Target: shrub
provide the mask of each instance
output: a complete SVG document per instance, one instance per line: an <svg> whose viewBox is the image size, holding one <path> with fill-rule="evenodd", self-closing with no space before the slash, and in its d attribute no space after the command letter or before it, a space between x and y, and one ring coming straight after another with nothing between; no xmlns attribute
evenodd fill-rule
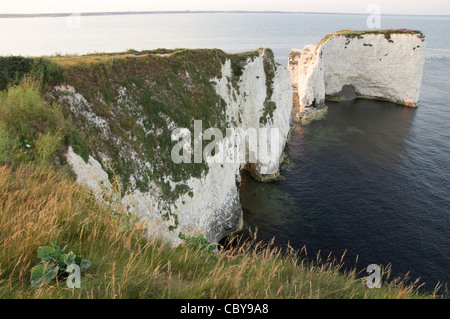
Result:
<svg viewBox="0 0 450 319"><path fill-rule="evenodd" d="M23 77L32 76L40 80L45 84L55 84L63 80L63 67L49 59L43 58L29 58L17 56L11 56L9 57L0 57L0 91L7 89L10 86L15 86L19 84Z"/></svg>
<svg viewBox="0 0 450 319"><path fill-rule="evenodd" d="M72 252L65 253L67 246L61 248L54 242L52 242L51 246L38 247L38 256L41 260L39 264L32 268L31 273L31 282L34 287L39 288L50 283L54 278L64 278L68 275L67 270L68 267L74 264L80 266L81 273L90 268L91 262Z"/></svg>
<svg viewBox="0 0 450 319"><path fill-rule="evenodd" d="M36 148L37 157L38 161L46 163L52 163L54 160L58 150L62 147L62 135L59 131L55 133L49 132L44 134L40 134L35 144Z"/></svg>
<svg viewBox="0 0 450 319"><path fill-rule="evenodd" d="M184 241L184 243L180 246L182 247L184 246L188 248L188 249L192 249L200 251L206 253L210 253L214 252L217 248L218 247L214 244L213 244L206 238L201 233L200 235L195 237L193 236L187 236L180 232L178 236L178 237Z"/></svg>
<svg viewBox="0 0 450 319"><path fill-rule="evenodd" d="M1 122L0 123L0 163L11 163L13 160L14 152L17 146L16 145L18 144L18 140L12 136L11 135L8 131L5 124Z"/></svg>
<svg viewBox="0 0 450 319"><path fill-rule="evenodd" d="M17 87L10 87L7 92L0 94L0 163L6 163L10 164L25 163L32 161L48 163L54 163L62 148L74 140L74 151L80 154L86 162L89 155L89 149L79 135L64 118L61 106L55 103L50 103L43 98L39 90L40 86L40 82L31 78L24 78Z"/></svg>
<svg viewBox="0 0 450 319"><path fill-rule="evenodd" d="M71 129L71 145L75 153L77 153L86 162L88 162L90 153L90 150L84 139L82 137L77 130L73 129L72 131Z"/></svg>

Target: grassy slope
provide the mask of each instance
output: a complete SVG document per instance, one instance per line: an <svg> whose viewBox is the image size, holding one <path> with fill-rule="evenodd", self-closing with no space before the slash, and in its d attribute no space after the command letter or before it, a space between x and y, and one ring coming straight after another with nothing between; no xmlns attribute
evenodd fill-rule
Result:
<svg viewBox="0 0 450 319"><path fill-rule="evenodd" d="M412 288L383 285L382 289L368 289L362 279L356 279L355 273L339 274L339 263L307 263L298 258L295 252L283 252L269 245L239 244L234 249L210 254L186 248L175 249L155 240L144 240L141 236L139 225L126 232L118 232L119 220L112 218L114 211L120 211L120 207L108 201L97 202L71 179L65 170L56 170L51 167L31 164L12 170L4 165L0 168L0 298L406 298L417 297ZM29 278L31 267L38 263L36 252L39 246L47 245L53 240L92 260L92 266L82 278L82 289L68 290L63 281L38 289L31 287Z"/></svg>
<svg viewBox="0 0 450 319"><path fill-rule="evenodd" d="M357 279L355 272L344 274L339 272L341 264L330 261L309 263L290 250L282 252L277 248L258 243L241 243L230 249L211 254L183 247L176 249L155 240L147 240L142 237L142 224L133 224L130 230L118 231L123 222L129 222L117 200L121 193L117 185L115 195L97 202L87 191L76 184L68 168L59 156L70 141L74 128L62 115L60 107L47 102L34 81L26 81L0 95L0 298L397 298L424 297L416 295L414 288L385 284L381 290L369 290L362 279ZM68 290L62 281L36 290L30 283L30 269L38 263L37 247L48 245L54 240L61 245L68 245L70 249L92 261L92 266L82 278L82 289Z"/></svg>

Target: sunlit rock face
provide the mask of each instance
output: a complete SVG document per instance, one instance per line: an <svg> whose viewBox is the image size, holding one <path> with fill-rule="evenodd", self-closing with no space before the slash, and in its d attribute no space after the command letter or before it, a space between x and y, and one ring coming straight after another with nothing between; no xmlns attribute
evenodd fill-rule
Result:
<svg viewBox="0 0 450 319"><path fill-rule="evenodd" d="M306 107L323 105L326 99L334 100L351 99L356 97L380 99L414 107L418 106L422 75L425 58L426 43L422 33L418 31L406 30L383 30L379 31L340 31L326 36L318 46L307 45L303 50L293 49L291 53L288 67L291 74L291 80L294 88L298 93L300 112Z"/></svg>

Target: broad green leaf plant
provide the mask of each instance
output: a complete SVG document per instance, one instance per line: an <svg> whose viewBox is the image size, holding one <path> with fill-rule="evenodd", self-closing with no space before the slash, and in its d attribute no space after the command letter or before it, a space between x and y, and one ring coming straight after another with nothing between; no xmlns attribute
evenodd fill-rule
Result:
<svg viewBox="0 0 450 319"><path fill-rule="evenodd" d="M32 268L31 273L31 283L34 287L39 288L50 283L54 278L64 278L68 276L67 267L74 264L79 265L81 272L85 272L90 267L91 263L90 261L85 259L81 256L78 256L72 251L65 253L67 246L61 248L54 242L49 246L38 247L38 256L41 260L38 265Z"/></svg>
<svg viewBox="0 0 450 319"><path fill-rule="evenodd" d="M183 245L188 248L201 251L205 253L212 253L216 251L217 250L217 246L216 245L211 243L207 238L205 238L203 234L199 234L201 235L195 237L187 235L184 234L180 232L178 236L178 237L184 241Z"/></svg>

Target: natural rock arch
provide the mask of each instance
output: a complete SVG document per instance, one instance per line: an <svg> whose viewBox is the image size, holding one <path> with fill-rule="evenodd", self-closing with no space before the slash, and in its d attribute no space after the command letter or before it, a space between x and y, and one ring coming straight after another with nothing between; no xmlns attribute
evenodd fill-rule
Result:
<svg viewBox="0 0 450 319"><path fill-rule="evenodd" d="M423 34L419 31L401 29L401 30L358 31L344 30L328 35L317 46L307 45L303 50L295 49L291 51L288 67L291 75L292 86L298 94L298 103L301 112L315 102L316 106L323 106L326 99L336 100L352 98L367 98L385 100L400 104L414 107L418 106L420 89L425 58L425 39Z"/></svg>

